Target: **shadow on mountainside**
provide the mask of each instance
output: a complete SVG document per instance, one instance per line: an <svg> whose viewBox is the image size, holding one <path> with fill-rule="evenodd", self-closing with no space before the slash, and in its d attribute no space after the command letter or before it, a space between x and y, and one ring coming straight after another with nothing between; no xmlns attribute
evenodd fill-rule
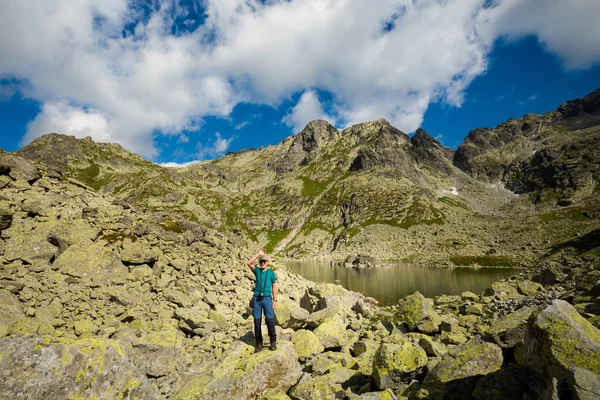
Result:
<svg viewBox="0 0 600 400"><path fill-rule="evenodd" d="M579 255L590 251L595 248L600 247L600 229L596 229L588 233L583 236L561 243L557 245L553 246L548 254L551 255L555 254L558 252L565 250L575 251Z"/></svg>

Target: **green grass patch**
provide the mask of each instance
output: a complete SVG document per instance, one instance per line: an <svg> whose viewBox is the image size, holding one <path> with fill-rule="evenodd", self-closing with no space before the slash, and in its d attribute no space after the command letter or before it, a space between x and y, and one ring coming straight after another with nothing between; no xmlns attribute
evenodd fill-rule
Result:
<svg viewBox="0 0 600 400"><path fill-rule="evenodd" d="M165 218L158 224L166 231L168 231L177 233L181 233L185 230L180 226L178 219L169 218Z"/></svg>
<svg viewBox="0 0 600 400"><path fill-rule="evenodd" d="M331 227L319 221L314 221L316 220L309 219L303 226L301 230L301 232L305 235L306 235L310 234L313 230L318 229L325 231L331 234L335 234L336 228Z"/></svg>
<svg viewBox="0 0 600 400"><path fill-rule="evenodd" d="M581 255L583 256L587 255L600 256L600 246L599 246Z"/></svg>
<svg viewBox="0 0 600 400"><path fill-rule="evenodd" d="M313 197L320 195L325 189L330 182L330 181L321 182L312 180L307 177L299 177L303 181L302 196Z"/></svg>
<svg viewBox="0 0 600 400"><path fill-rule="evenodd" d="M544 222L549 222L567 219L574 221L589 221L591 218L583 214L586 208L578 206L580 207L570 207L559 210L546 213L539 215L539 219Z"/></svg>
<svg viewBox="0 0 600 400"><path fill-rule="evenodd" d="M456 207L461 208L466 210L470 210L470 208L465 200L458 198L452 198L444 196L438 199L441 203L442 203L446 204L452 207Z"/></svg>
<svg viewBox="0 0 600 400"><path fill-rule="evenodd" d="M137 237L136 236L132 234L128 234L120 232L115 232L117 233L112 233L104 235L100 238L110 243L121 242L122 242L126 239L130 239L133 243L137 241Z"/></svg>
<svg viewBox="0 0 600 400"><path fill-rule="evenodd" d="M276 229L274 230L269 230L267 233L268 242L265 246L265 250L269 253L273 252L274 249L280 241L284 239L291 231L291 229Z"/></svg>
<svg viewBox="0 0 600 400"><path fill-rule="evenodd" d="M503 256L493 256L485 255L483 256L454 256L450 258L451 262L458 266L468 266L475 265L486 266L493 267L491 266L506 267L514 267L518 266L517 262L510 258Z"/></svg>

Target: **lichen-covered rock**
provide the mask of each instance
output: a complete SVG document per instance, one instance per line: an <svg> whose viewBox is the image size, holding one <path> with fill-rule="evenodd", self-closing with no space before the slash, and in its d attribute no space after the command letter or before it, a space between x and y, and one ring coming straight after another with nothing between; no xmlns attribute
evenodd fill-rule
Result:
<svg viewBox="0 0 600 400"><path fill-rule="evenodd" d="M196 399L227 400L235 398L245 399L255 398L260 394L268 390L287 392L291 386L297 382L302 373L298 358L291 343L287 342L280 343L276 351L264 351L254 355L254 347L235 340L216 362L205 367L176 394L175 399Z"/></svg>
<svg viewBox="0 0 600 400"><path fill-rule="evenodd" d="M504 348L509 348L513 347L524 339L527 327L527 322L534 309L530 307L524 307L516 311L495 322L491 327L488 333L492 336L497 344Z"/></svg>
<svg viewBox="0 0 600 400"><path fill-rule="evenodd" d="M388 390L376 392L370 392L361 394L357 399L358 400L393 400L397 399L397 398L394 393L391 389L388 389Z"/></svg>
<svg viewBox="0 0 600 400"><path fill-rule="evenodd" d="M317 354L322 353L325 349L321 343L319 339L313 332L306 330L297 330L292 336L291 340L294 346L295 350L298 355L299 359L304 359L309 358Z"/></svg>
<svg viewBox="0 0 600 400"><path fill-rule="evenodd" d="M10 208L9 203L4 201L0 201L0 231L9 228L12 222L13 218L13 213L11 209Z"/></svg>
<svg viewBox="0 0 600 400"><path fill-rule="evenodd" d="M540 283L527 280L522 280L517 282L517 288L519 293L526 296L533 295L539 292L543 289L543 287Z"/></svg>
<svg viewBox="0 0 600 400"><path fill-rule="evenodd" d="M486 289L483 296L494 296L501 300L514 299L522 299L523 295L518 292L517 286L507 281L499 281L491 284L491 286Z"/></svg>
<svg viewBox="0 0 600 400"><path fill-rule="evenodd" d="M308 293L314 301L313 307L315 312L316 311L326 308L338 307L350 310L355 306L356 302L360 299L360 295L355 292L351 292L339 285L328 283L319 283L308 289Z"/></svg>
<svg viewBox="0 0 600 400"><path fill-rule="evenodd" d="M0 338L11 334L15 325L18 321L26 318L18 298L8 290L4 289L0 289Z"/></svg>
<svg viewBox="0 0 600 400"><path fill-rule="evenodd" d="M325 375L313 377L305 373L298 382L298 383L291 388L289 392L290 397L294 400L322 400L342 398L345 392L341 384L331 381L328 376Z"/></svg>
<svg viewBox="0 0 600 400"><path fill-rule="evenodd" d="M300 307L300 305L284 296L280 296L278 302L276 314L278 324L283 328L299 329L305 324L309 316L308 311Z"/></svg>
<svg viewBox="0 0 600 400"><path fill-rule="evenodd" d="M321 325L324 321L342 313L342 310L338 307L326 307L328 308L321 309L312 313L307 316L306 323L307 327L314 329Z"/></svg>
<svg viewBox="0 0 600 400"><path fill-rule="evenodd" d="M57 254L57 248L48 241L48 231L54 225L53 221L28 225L30 224L13 224L7 229L3 230L3 236L7 236L6 242L7 246L4 256L8 261L18 260L22 260L30 264L44 263L46 264Z"/></svg>
<svg viewBox="0 0 600 400"><path fill-rule="evenodd" d="M562 379L567 377L569 368L577 367L589 370L596 374L600 374L600 331L583 318L569 303L561 300L554 300L551 305L540 311L534 312L529 319L524 344L517 347L516 357L519 364L527 366L542 375Z"/></svg>
<svg viewBox="0 0 600 400"><path fill-rule="evenodd" d="M572 393L573 393L573 399L578 400L595 400L600 399L600 375L595 374L588 370L582 368L574 367L569 372L567 380Z"/></svg>
<svg viewBox="0 0 600 400"><path fill-rule="evenodd" d="M326 320L313 332L319 339L322 345L327 349L341 347L345 345L348 341L348 338L346 334L346 329L347 325L343 318L339 316L335 316Z"/></svg>
<svg viewBox="0 0 600 400"><path fill-rule="evenodd" d="M55 260L53 267L66 275L76 278L87 279L98 284L108 283L117 275L123 276L127 273L123 266L118 259L114 258L112 252L99 243L85 243L83 244L74 244L67 249L59 256Z"/></svg>
<svg viewBox="0 0 600 400"><path fill-rule="evenodd" d="M438 331L441 322L441 318L437 312L433 309L433 301L424 297L419 291L405 297L398 302L398 317L406 322L410 330L414 330L417 329L424 333L434 333Z"/></svg>
<svg viewBox="0 0 600 400"><path fill-rule="evenodd" d="M38 168L29 161L21 157L3 152L0 155L0 174L4 175L5 174L16 180L23 180L31 183L41 178Z"/></svg>
<svg viewBox="0 0 600 400"><path fill-rule="evenodd" d="M71 399L89 398L106 399L132 399L136 398L159 399L158 395L151 387L145 375L139 372L129 360L124 347L116 341L96 338L81 340L70 340L58 339L44 342L38 338L15 337L0 339L0 398Z"/></svg>
<svg viewBox="0 0 600 400"><path fill-rule="evenodd" d="M139 241L134 242L130 240L125 240L123 244L123 248L120 255L123 263L136 265L145 264L150 264L158 260L160 254L160 250L151 246L146 243Z"/></svg>
<svg viewBox="0 0 600 400"><path fill-rule="evenodd" d="M373 377L378 388L383 389L391 387L395 387L415 376L421 368L427 364L427 356L425 352L421 347L407 340L399 343L382 343L375 354L373 365Z"/></svg>
<svg viewBox="0 0 600 400"><path fill-rule="evenodd" d="M503 356L501 348L495 344L485 342L475 339L465 343L450 350L430 372L426 376L423 384L426 388L436 390L443 390L447 384L454 381L477 376L483 376L499 370L503 362Z"/></svg>

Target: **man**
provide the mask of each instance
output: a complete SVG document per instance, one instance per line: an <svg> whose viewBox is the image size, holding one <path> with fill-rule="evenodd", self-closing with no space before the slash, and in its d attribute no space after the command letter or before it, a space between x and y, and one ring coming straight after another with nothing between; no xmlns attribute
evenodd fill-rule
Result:
<svg viewBox="0 0 600 400"><path fill-rule="evenodd" d="M248 260L247 264L254 274L256 278L256 282L253 297L253 308L252 312L254 320L254 330L256 342L255 352L260 352L263 348L263 341L261 325L262 321L262 312L264 311L266 323L270 340L270 350L276 350L276 343L275 318L274 311L277 306L277 294L276 275L274 270L268 268L270 261L263 248L258 253ZM259 265L255 267L254 263L258 258Z"/></svg>

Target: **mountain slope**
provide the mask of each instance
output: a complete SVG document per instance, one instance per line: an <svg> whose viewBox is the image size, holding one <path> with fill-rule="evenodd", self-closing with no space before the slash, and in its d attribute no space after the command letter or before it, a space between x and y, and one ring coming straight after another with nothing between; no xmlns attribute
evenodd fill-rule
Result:
<svg viewBox="0 0 600 400"><path fill-rule="evenodd" d="M155 211L164 217L177 214L223 232L239 245L251 247L261 245L290 257L343 259L352 254L368 254L382 259L441 260L486 257L490 263L508 263L531 256L531 247L567 240L573 232L590 230L598 225L596 215L600 163L594 151L600 140L599 90L582 99L565 103L556 111L543 115L529 114L519 119L512 119L495 128L473 130L456 151L446 148L421 129L411 138L384 120L361 123L340 131L324 121L313 121L297 134L274 146L232 153L218 159L198 163L182 169L164 168L146 161L116 145L96 143L56 134L47 135L20 150L17 154L42 165L49 171L78 180L99 191L111 194L123 202ZM561 211L554 208L558 205L571 207ZM540 229L540 221L551 226ZM524 226L514 224L515 216Z"/></svg>

